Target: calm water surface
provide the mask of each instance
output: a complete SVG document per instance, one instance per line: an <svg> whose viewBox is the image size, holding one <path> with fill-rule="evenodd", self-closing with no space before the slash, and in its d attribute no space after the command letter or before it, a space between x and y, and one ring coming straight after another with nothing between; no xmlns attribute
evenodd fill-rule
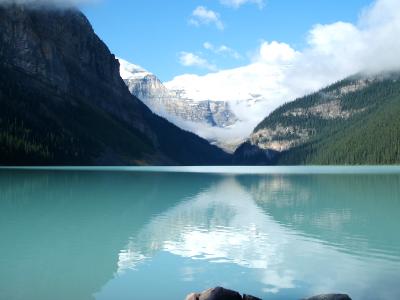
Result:
<svg viewBox="0 0 400 300"><path fill-rule="evenodd" d="M0 300L39 300L134 300L183 299L187 293L219 285L256 295L265 299L294 299L331 291L348 293L355 299L400 299L400 168L174 168L42 169L0 169Z"/></svg>

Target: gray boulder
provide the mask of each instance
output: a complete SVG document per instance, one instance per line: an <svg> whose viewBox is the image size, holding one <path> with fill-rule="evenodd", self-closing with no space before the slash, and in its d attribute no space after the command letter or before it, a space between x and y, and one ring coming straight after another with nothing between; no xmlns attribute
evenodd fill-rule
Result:
<svg viewBox="0 0 400 300"><path fill-rule="evenodd" d="M189 294L186 298L186 300L262 300L262 299L249 295L244 294L243 297L236 291L230 290L220 287L214 287L216 288L211 288L200 293L195 293ZM352 300L348 295L344 294L325 294L302 299L303 300Z"/></svg>
<svg viewBox="0 0 400 300"><path fill-rule="evenodd" d="M305 300L351 300L351 299L348 295L344 294L325 294L323 295L313 296L313 297L302 299Z"/></svg>
<svg viewBox="0 0 400 300"><path fill-rule="evenodd" d="M244 300L261 300L261 299L248 295L244 295L242 299L242 297L238 292L230 290L220 287L215 287L217 288L212 288L207 290L200 293L193 293L187 296L185 300Z"/></svg>
<svg viewBox="0 0 400 300"><path fill-rule="evenodd" d="M243 296L243 300L262 300L262 299L249 295L244 294Z"/></svg>

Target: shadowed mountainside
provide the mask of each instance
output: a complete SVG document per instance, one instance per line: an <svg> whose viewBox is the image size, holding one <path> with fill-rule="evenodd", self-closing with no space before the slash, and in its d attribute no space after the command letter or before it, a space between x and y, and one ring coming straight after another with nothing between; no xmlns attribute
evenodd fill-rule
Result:
<svg viewBox="0 0 400 300"><path fill-rule="evenodd" d="M139 100L130 94L119 74L119 64L107 47L96 35L85 16L77 10L71 9L62 10L50 8L35 9L27 6L1 5L0 10L0 140L1 165L84 165L191 164L195 165L224 164L230 158L223 151L193 134L182 130L154 114Z"/></svg>

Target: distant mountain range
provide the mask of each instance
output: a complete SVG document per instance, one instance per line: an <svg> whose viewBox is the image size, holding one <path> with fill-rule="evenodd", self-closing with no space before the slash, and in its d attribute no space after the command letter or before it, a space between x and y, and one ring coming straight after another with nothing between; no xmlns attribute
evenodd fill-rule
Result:
<svg viewBox="0 0 400 300"><path fill-rule="evenodd" d="M183 129L200 133L204 128L234 133L242 121L227 102L189 99L184 92L168 88L154 75L140 67L115 58L104 43L97 37L85 16L75 9L33 9L25 5L3 5L0 9L0 165L245 165L352 164L400 164L400 73L387 73L376 75L356 75L336 83L320 91L295 100L276 109L259 124L244 143L240 145L232 155L209 143L226 143L224 147L235 147L238 140L214 140L208 136L208 141ZM243 105L251 106L253 100L243 100Z"/></svg>
<svg viewBox="0 0 400 300"><path fill-rule="evenodd" d="M353 76L332 85L318 92L293 101L278 108L266 118L257 126L247 142L236 150L237 161L265 164L288 164L292 165L303 164L400 164L400 73L384 73L377 75L361 75Z"/></svg>
<svg viewBox="0 0 400 300"><path fill-rule="evenodd" d="M195 135L179 128L153 113L139 100L130 94L119 73L119 64L107 47L96 35L85 16L75 9L34 9L29 6L1 4L0 10L0 164L5 165L131 165L154 164L195 165L224 164L230 162L230 157L223 151Z"/></svg>

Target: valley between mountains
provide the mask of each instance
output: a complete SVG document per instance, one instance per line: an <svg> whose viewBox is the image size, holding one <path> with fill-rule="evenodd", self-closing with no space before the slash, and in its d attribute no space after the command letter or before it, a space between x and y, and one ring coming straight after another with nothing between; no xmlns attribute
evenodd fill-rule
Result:
<svg viewBox="0 0 400 300"><path fill-rule="evenodd" d="M2 5L0 11L0 164L5 165L238 165L373 164L400 164L400 73L355 74L314 93L295 99L287 99L287 103L277 108L271 113L265 112L265 120L252 120L259 123L249 135L232 134L243 119L232 101L193 98L184 90L175 88L169 83L164 84L155 75L139 66L115 57L94 31L86 17L76 9L59 9L37 10L24 5ZM249 99L240 105L250 105L258 99Z"/></svg>

